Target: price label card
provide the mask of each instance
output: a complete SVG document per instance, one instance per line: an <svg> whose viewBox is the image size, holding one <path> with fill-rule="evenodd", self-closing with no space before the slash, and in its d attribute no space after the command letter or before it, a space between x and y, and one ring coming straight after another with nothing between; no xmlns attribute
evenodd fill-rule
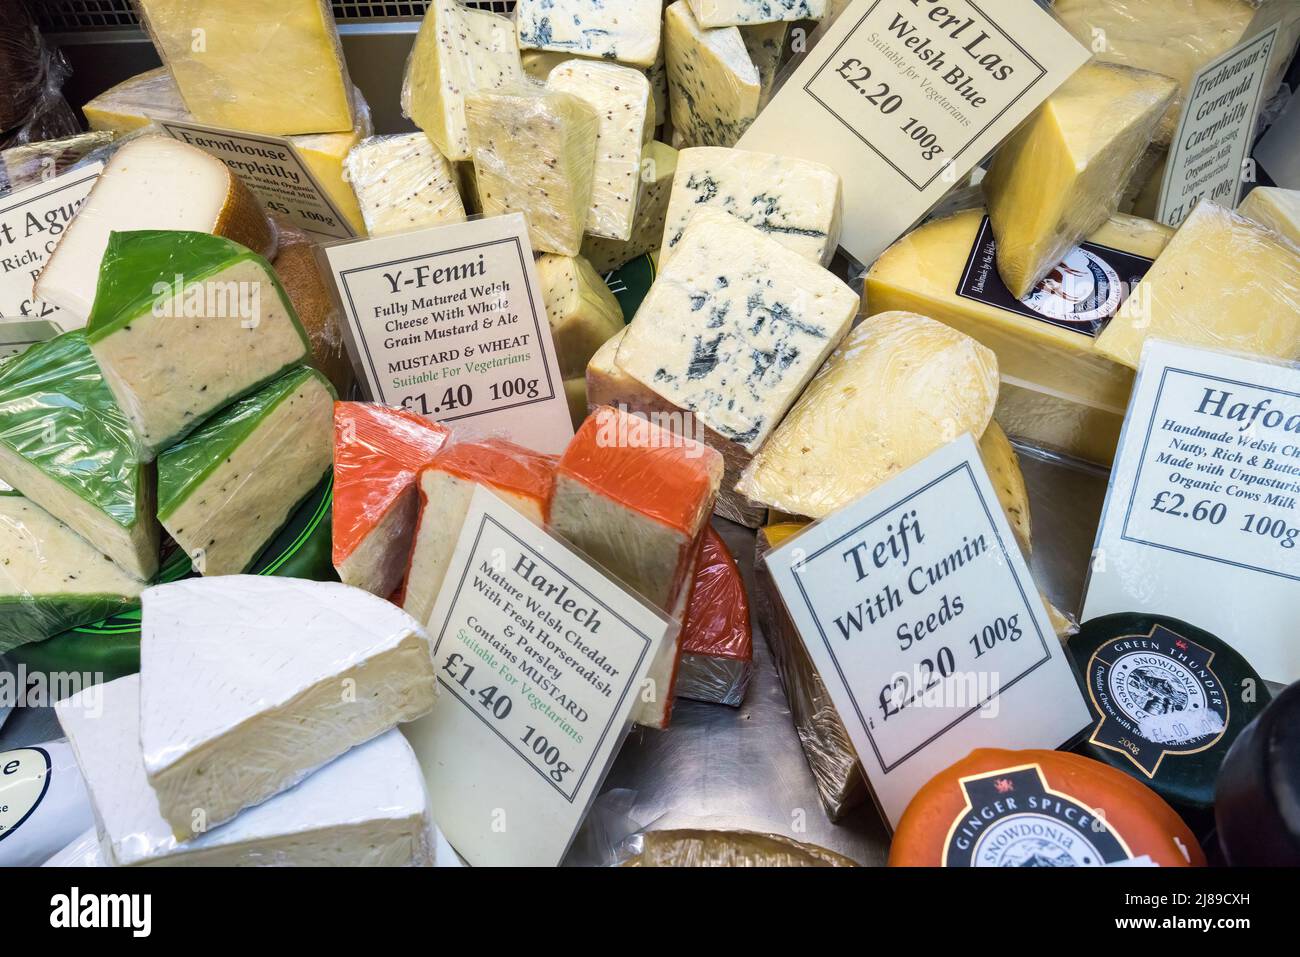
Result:
<svg viewBox="0 0 1300 957"><path fill-rule="evenodd" d="M356 236L356 232L321 184L313 175L289 139L166 120L157 124L175 139L200 148L219 159L238 175L269 212L320 238L331 239L347 239Z"/></svg>
<svg viewBox="0 0 1300 957"><path fill-rule="evenodd" d="M791 540L766 558L779 592L849 734L882 814L894 827L912 797L930 778L978 747L1058 748L1089 725L1089 712L971 438L964 436Z"/></svg>
<svg viewBox="0 0 1300 957"><path fill-rule="evenodd" d="M426 772L435 821L459 853L473 865L555 866L562 861L624 737L632 711L658 647L678 626L481 486L476 490L428 628L438 681L434 712L405 729Z"/></svg>
<svg viewBox="0 0 1300 957"><path fill-rule="evenodd" d="M1153 340L1145 348L1111 479L1094 555L1084 609L1085 619L1118 612L1148 612L1174 616L1217 635L1242 654L1264 678L1289 684L1300 679L1300 646L1292 623L1300 601L1300 368Z"/></svg>
<svg viewBox="0 0 1300 957"><path fill-rule="evenodd" d="M0 196L0 316L10 319L38 320L56 323L62 332L85 325L57 307L33 298L33 283L64 231L86 198L103 168L103 163L96 162L69 170L40 183Z"/></svg>
<svg viewBox="0 0 1300 957"><path fill-rule="evenodd" d="M834 167L843 178L845 211L841 245L860 262L869 263L928 210L1090 56L1050 15L1026 0L855 0L838 18L739 141L740 148L802 157Z"/></svg>
<svg viewBox="0 0 1300 957"><path fill-rule="evenodd" d="M325 253L343 306L345 338L370 399L449 423L472 423L477 429L504 435L525 446L546 453L560 454L574 434L523 215L513 214L327 247Z"/></svg>

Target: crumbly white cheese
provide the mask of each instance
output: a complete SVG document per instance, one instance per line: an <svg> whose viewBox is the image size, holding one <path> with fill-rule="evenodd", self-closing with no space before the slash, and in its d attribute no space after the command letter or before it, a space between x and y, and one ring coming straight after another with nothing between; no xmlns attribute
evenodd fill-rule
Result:
<svg viewBox="0 0 1300 957"><path fill-rule="evenodd" d="M662 0L518 0L515 9L519 48L549 50L618 61L647 68L654 63L660 47Z"/></svg>

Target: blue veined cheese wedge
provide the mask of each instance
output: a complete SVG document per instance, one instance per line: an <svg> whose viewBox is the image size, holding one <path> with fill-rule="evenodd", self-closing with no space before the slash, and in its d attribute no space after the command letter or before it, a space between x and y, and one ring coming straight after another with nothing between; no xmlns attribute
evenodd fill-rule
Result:
<svg viewBox="0 0 1300 957"><path fill-rule="evenodd" d="M154 514L155 491L153 470L141 461L134 435L105 382L82 332L72 332L36 345L0 364L0 479L69 526L132 577L149 580L158 570L159 530Z"/></svg>
<svg viewBox="0 0 1300 957"><path fill-rule="evenodd" d="M681 242L690 219L701 209L717 209L734 216L812 262L827 266L836 252L841 231L842 209L842 178L830 167L807 160L737 149L702 147L679 151L668 209L659 267L666 267Z"/></svg>
<svg viewBox="0 0 1300 957"><path fill-rule="evenodd" d="M757 116L762 96L761 77L748 52L739 30L735 27L703 29L691 12L686 0L678 0L664 11L664 37L669 85L669 102L675 145L733 147Z"/></svg>
<svg viewBox="0 0 1300 957"><path fill-rule="evenodd" d="M205 233L159 230L112 233L101 265L99 285L85 335L97 362L148 459L179 441L215 412L306 359L311 345L269 261L232 241Z"/></svg>
<svg viewBox="0 0 1300 957"><path fill-rule="evenodd" d="M390 731L348 752L291 789L247 811L231 822L181 842L162 815L158 797L146 775L141 743L143 676L130 675L85 691L57 703L55 712L74 750L89 791L108 864L118 866L374 866L433 865L433 833L421 771L413 753L400 731ZM175 676L182 690L198 675L188 673ZM192 703L180 702L186 714Z"/></svg>
<svg viewBox="0 0 1300 957"><path fill-rule="evenodd" d="M519 48L567 52L574 55L613 60L642 67L651 67L654 63L660 49L662 0L620 0L616 2L594 3L589 0L518 0L515 9Z"/></svg>
<svg viewBox="0 0 1300 957"><path fill-rule="evenodd" d="M21 495L0 494L0 654L31 641L40 641L76 625L103 619L130 606L144 587L144 582L126 573L66 525Z"/></svg>
<svg viewBox="0 0 1300 957"><path fill-rule="evenodd" d="M844 336L857 312L857 296L842 282L826 270L720 210L706 209L696 212L672 260L662 270L617 349L617 366L676 407L692 412L699 421L744 452L752 454L761 447L821 365Z"/></svg>
<svg viewBox="0 0 1300 957"><path fill-rule="evenodd" d="M730 26L739 26L803 20L822 20L827 12L828 0L688 0L691 9L702 26L710 28Z"/></svg>
<svg viewBox="0 0 1300 957"><path fill-rule="evenodd" d="M335 392L319 371L303 367L284 376L257 393L228 407L185 441L167 450L158 460L158 519L191 559L196 571L208 576L237 574L247 569L332 465L332 417Z"/></svg>

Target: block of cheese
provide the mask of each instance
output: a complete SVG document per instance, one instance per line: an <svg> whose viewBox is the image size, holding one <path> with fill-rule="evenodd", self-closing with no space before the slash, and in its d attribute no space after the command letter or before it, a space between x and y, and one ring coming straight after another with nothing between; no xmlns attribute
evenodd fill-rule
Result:
<svg viewBox="0 0 1300 957"><path fill-rule="evenodd" d="M1006 432L1035 446L1108 467L1112 464L1128 406L1104 406L1007 376L1003 374L994 416Z"/></svg>
<svg viewBox="0 0 1300 957"><path fill-rule="evenodd" d="M256 199L224 163L201 150L162 135L145 135L124 145L115 152L35 281L34 296L68 311L70 317L83 321L90 315L104 252L112 231L159 229L200 231L226 237L262 255L274 255L276 242L274 230Z"/></svg>
<svg viewBox="0 0 1300 957"><path fill-rule="evenodd" d="M569 379L582 376L592 355L606 342L624 328L624 319L619 303L600 276L585 258L543 254L535 263L562 377Z"/></svg>
<svg viewBox="0 0 1300 957"><path fill-rule="evenodd" d="M585 375L564 380L564 390L574 429L576 430L586 417L588 411L586 381Z"/></svg>
<svg viewBox="0 0 1300 957"><path fill-rule="evenodd" d="M760 80L760 108L769 101L774 89L776 77L782 62L791 29L790 21L775 21L769 23L741 26L740 31L747 51L758 72Z"/></svg>
<svg viewBox="0 0 1300 957"><path fill-rule="evenodd" d="M895 831L888 862L890 866L1009 867L1094 867L1145 859L1162 867L1205 866L1204 854L1191 831L1173 809L1140 782L1099 762L1067 752L1030 750L1015 751L981 748L934 777L912 798Z"/></svg>
<svg viewBox="0 0 1300 957"><path fill-rule="evenodd" d="M983 289L970 288L968 270L984 267L985 248L975 249L984 221L983 209L968 209L946 218L929 221L895 242L870 268L863 287L867 315L896 310L914 311L943 322L981 342L996 353L1001 374L1092 403L1123 410L1127 405L1133 377L1130 370L1097 353L1093 330L1117 311L1134 277L1120 271L1122 265L1075 247L1054 277L1039 285L1020 305L1023 311L1013 311L1009 292L1005 309L987 300L1003 301L1001 281L994 270L987 270ZM1087 238L1090 243L1146 259L1156 259L1173 235L1173 229L1147 220L1116 213Z"/></svg>
<svg viewBox="0 0 1300 957"><path fill-rule="evenodd" d="M0 150L0 192L12 191L39 184L80 164L107 155L107 147L113 142L113 135L107 132L91 131L48 140L27 143Z"/></svg>
<svg viewBox="0 0 1300 957"><path fill-rule="evenodd" d="M453 554L476 486L487 488L536 525L543 526L554 486L556 459L495 437L482 440L450 442L419 475L419 517L412 545L403 605L406 611L423 624L428 623Z"/></svg>
<svg viewBox="0 0 1300 957"><path fill-rule="evenodd" d="M456 162L472 158L465 108L465 95L476 90L487 91L518 82L523 77L513 24L506 18L483 9L468 8L457 0L433 0L427 8L407 63L401 95L402 113L425 132L445 157Z"/></svg>
<svg viewBox="0 0 1300 957"><path fill-rule="evenodd" d="M1014 535L1024 555L1028 558L1032 550L1032 533L1028 492L1017 454L1006 434L996 420L991 420L979 440L978 447L981 459Z"/></svg>
<svg viewBox="0 0 1300 957"><path fill-rule="evenodd" d="M630 847L635 855L621 865L627 867L745 867L776 868L809 867L857 867L853 860L819 846L796 841L782 835L740 831L681 829L648 831L633 838Z"/></svg>
<svg viewBox="0 0 1300 957"><path fill-rule="evenodd" d="M835 276L760 232L717 209L697 211L673 257L660 272L618 348L617 365L671 403L694 413L704 424L751 454L760 448L819 367L847 331L857 311L857 296Z"/></svg>
<svg viewBox="0 0 1300 957"><path fill-rule="evenodd" d="M571 60L552 70L546 84L548 89L571 94L586 102L595 112L598 122L592 193L586 221L586 233L624 242L631 238L639 192L643 146L652 137L655 124L653 101L649 82L644 73L634 68L606 62Z"/></svg>
<svg viewBox="0 0 1300 957"><path fill-rule="evenodd" d="M596 113L586 101L567 93L533 91L520 86L496 92L474 92L465 97L465 113L468 124L479 200L485 216L518 212L525 215L535 251L578 255L591 203L598 125Z"/></svg>
<svg viewBox="0 0 1300 957"><path fill-rule="evenodd" d="M333 389L320 371L301 366L250 396L228 406L182 442L167 449L158 458L158 517L165 528L190 557L196 571L209 576L238 574L248 568L330 467Z"/></svg>
<svg viewBox="0 0 1300 957"><path fill-rule="evenodd" d="M523 71L527 76L540 82L545 82L555 67L574 59L584 60L588 57L576 57L573 53L528 49L520 52ZM654 125L662 125L668 117L667 79L663 45L662 43L654 64L647 68L635 67L645 74L650 84L654 108ZM604 62L620 63L616 60ZM631 64L621 64L627 66L635 66Z"/></svg>
<svg viewBox="0 0 1300 957"><path fill-rule="evenodd" d="M0 590L0 655L24 643L46 639L73 626L104 619L133 605L145 583L125 572L65 524L21 495L0 494Z"/></svg>
<svg viewBox="0 0 1300 957"><path fill-rule="evenodd" d="M619 0L615 3L580 0L520 0L514 5L519 48L555 51L649 67L654 63L660 50L662 0Z"/></svg>
<svg viewBox="0 0 1300 957"><path fill-rule="evenodd" d="M687 613L682 625L680 665L675 690L678 697L738 707L742 704L753 672L753 641L748 598L739 568L721 536L711 525L706 525L702 537Z"/></svg>
<svg viewBox="0 0 1300 957"><path fill-rule="evenodd" d="M662 611L680 621L686 612L698 550L723 475L722 457L699 442L666 431L644 419L607 406L599 406L582 425L560 460L547 526ZM666 727L670 718L682 638L680 630L662 644L648 674L647 685L633 710L633 722L655 728Z"/></svg>
<svg viewBox="0 0 1300 957"><path fill-rule="evenodd" d="M997 246L997 269L1014 297L1023 298L1084 237L1101 226L1117 208L1124 189L1177 87L1167 76L1091 61L1062 84L997 150L982 185Z"/></svg>
<svg viewBox="0 0 1300 957"><path fill-rule="evenodd" d="M155 487L153 470L141 462L134 434L106 384L82 333L76 331L33 346L0 364L0 479L64 523L135 578L149 580L158 569L159 529L154 516Z"/></svg>
<svg viewBox="0 0 1300 957"><path fill-rule="evenodd" d="M820 20L827 14L828 0L688 0L691 10L701 25L709 28L763 24L774 22L808 20Z"/></svg>
<svg viewBox="0 0 1300 957"><path fill-rule="evenodd" d="M1236 208L1239 214L1277 232L1291 241L1294 245L1300 246L1300 191L1273 187L1255 187Z"/></svg>
<svg viewBox="0 0 1300 957"><path fill-rule="evenodd" d="M333 563L342 582L387 599L401 585L409 559L419 507L416 479L421 469L430 464L450 435L448 428L412 413L374 403L337 402L334 407Z"/></svg>
<svg viewBox="0 0 1300 957"><path fill-rule="evenodd" d="M954 329L914 313L892 311L869 318L852 331L819 372L740 479L738 490L754 501L791 515L821 518L871 490L964 433L982 437L992 418L998 390L997 359L990 350Z"/></svg>
<svg viewBox="0 0 1300 957"><path fill-rule="evenodd" d="M664 43L669 86L669 106L674 135L682 146L734 146L756 117L762 100L761 78L736 27L704 29L697 22L686 0L677 0L664 11Z"/></svg>
<svg viewBox="0 0 1300 957"><path fill-rule="evenodd" d="M83 112L91 130L124 133L145 127L154 121L170 120L192 123L197 120L186 108L176 83L168 67L160 67L127 79L103 92L84 105ZM354 87L355 120L352 130L341 132L292 135L287 138L295 151L354 229L360 232L364 225L355 195L343 177L343 162L349 151L359 142L373 133L370 110L359 89Z"/></svg>
<svg viewBox="0 0 1300 957"><path fill-rule="evenodd" d="M836 251L841 230L842 186L840 175L827 166L806 160L736 149L702 147L683 150L678 154L659 266L664 269L676 253L691 219L701 209L721 210L755 228L777 242L813 262L828 266Z"/></svg>
<svg viewBox="0 0 1300 957"><path fill-rule="evenodd" d="M376 237L446 223L465 222L466 212L457 187L453 167L424 133L418 132L368 138L354 147L345 161L346 178L355 192L367 232Z"/></svg>
<svg viewBox="0 0 1300 957"><path fill-rule="evenodd" d="M654 252L660 248L664 232L669 200L677 165L678 151L664 143L653 141L644 147L638 178L638 192L635 215L630 237L626 242L587 235L583 240L582 253L599 273L603 275L642 255Z"/></svg>
<svg viewBox="0 0 1300 957"><path fill-rule="evenodd" d="M112 233L101 263L98 289L85 335L108 384L147 455L151 457L199 427L211 414L307 359L310 343L270 263L257 254L223 237L197 232L144 230Z"/></svg>
<svg viewBox="0 0 1300 957"><path fill-rule="evenodd" d="M251 132L281 135L348 131L353 127L352 88L330 5L324 0L278 0L273 5L257 0L138 0L138 9L163 62L171 69L189 111L202 123Z"/></svg>
<svg viewBox="0 0 1300 957"><path fill-rule="evenodd" d="M340 315L332 289L332 283L322 271L316 252L317 247L305 233L281 226L279 230L280 245L272 265L284 291L289 299L310 342L310 364L324 373L339 395L348 395L354 380L354 371L344 343Z"/></svg>
<svg viewBox="0 0 1300 957"><path fill-rule="evenodd" d="M157 795L160 814L180 840L195 836L288 789L344 752L432 709L435 681L427 636L414 619L384 600L342 584L272 577L233 575L214 578L192 578L147 589L142 597L139 739L147 778Z"/></svg>
<svg viewBox="0 0 1300 957"><path fill-rule="evenodd" d="M400 731L391 731L343 755L290 790L246 811L234 820L185 841L179 841L162 815L158 797L147 778L141 747L141 676L131 675L81 692L56 704L56 715L75 751L91 797L109 866L373 866L432 865L433 842L422 773L410 748ZM188 685L193 676L185 675L181 685Z"/></svg>
<svg viewBox="0 0 1300 957"><path fill-rule="evenodd" d="M1096 341L1099 353L1136 369L1146 337L1169 339L1203 347L1230 350L1283 359L1300 358L1300 249L1278 234L1212 202L1202 201L1190 214L1137 289Z"/></svg>

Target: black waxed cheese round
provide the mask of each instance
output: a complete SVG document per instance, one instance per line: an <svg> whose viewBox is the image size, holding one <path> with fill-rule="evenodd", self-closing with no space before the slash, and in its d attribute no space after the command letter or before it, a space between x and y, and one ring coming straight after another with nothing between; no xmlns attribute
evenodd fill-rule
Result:
<svg viewBox="0 0 1300 957"><path fill-rule="evenodd" d="M1234 866L1300 866L1300 681L1283 690L1258 718L1240 733L1223 761L1217 783L1215 811L1220 847L1227 864Z"/></svg>
<svg viewBox="0 0 1300 957"><path fill-rule="evenodd" d="M1173 617L1123 612L1086 621L1066 645L1094 720L1079 752L1133 775L1176 807L1190 812L1212 807L1217 772L1232 743L1271 699L1266 683L1242 656L1216 636Z"/></svg>

